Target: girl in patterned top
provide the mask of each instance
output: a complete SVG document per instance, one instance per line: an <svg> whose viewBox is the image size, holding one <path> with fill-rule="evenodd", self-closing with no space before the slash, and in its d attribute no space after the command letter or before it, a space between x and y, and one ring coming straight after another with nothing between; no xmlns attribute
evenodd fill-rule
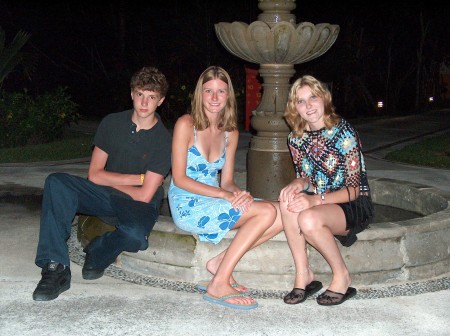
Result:
<svg viewBox="0 0 450 336"><path fill-rule="evenodd" d="M257 307L256 301L246 292L246 288L237 284L232 275L237 263L248 250L268 240L282 230L282 224L274 203L254 199L250 193L239 188L234 181L234 165L239 133L237 127L236 102L230 77L224 69L212 65L200 75L193 97L191 113L180 117L175 124L172 147L172 178L168 193L171 214L175 224L181 229L197 235L199 240L216 244L220 242L231 229L238 229L228 248L217 256L207 262L207 270L214 275L211 281L198 287L207 291L203 298L208 301L238 309L249 309Z"/></svg>
<svg viewBox="0 0 450 336"><path fill-rule="evenodd" d="M295 81L290 90L286 110L284 115L291 129L288 139L288 145L294 164L297 178L281 190L279 198L284 230L295 263L296 273L294 288L284 299L284 303L293 304L302 302L321 286L310 267L305 243L310 243L325 259L333 272L332 280L327 290L316 298L319 305L337 305L356 294L356 289L351 287L351 277L339 249L335 237L343 246L351 246L357 239L356 234L366 229L373 215L373 209L370 197L370 191L358 133L350 124L336 113L332 101L331 94L324 83L311 76L304 76Z"/></svg>

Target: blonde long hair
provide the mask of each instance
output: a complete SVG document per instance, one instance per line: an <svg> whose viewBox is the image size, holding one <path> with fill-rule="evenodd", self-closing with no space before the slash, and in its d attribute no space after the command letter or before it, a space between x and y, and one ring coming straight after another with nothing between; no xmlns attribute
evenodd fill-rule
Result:
<svg viewBox="0 0 450 336"><path fill-rule="evenodd" d="M284 116L288 124L292 130L295 136L299 137L302 136L306 126L306 122L298 113L295 107L297 90L307 85L311 90L313 94L321 98L324 103L324 120L326 128L329 129L341 121L341 117L335 112L335 108L332 102L332 96L325 83L323 83L314 77L309 75L306 75L297 79L292 85L289 92L288 99Z"/></svg>
<svg viewBox="0 0 450 336"><path fill-rule="evenodd" d="M223 68L216 66L210 66L201 74L197 82L191 103L191 114L193 121L194 127L199 130L203 130L209 127L210 124L203 107L203 98L202 96L203 84L214 79L220 79L228 85L228 99L225 107L220 114L218 124L218 128L225 131L232 131L237 129L237 107L235 95L230 76Z"/></svg>

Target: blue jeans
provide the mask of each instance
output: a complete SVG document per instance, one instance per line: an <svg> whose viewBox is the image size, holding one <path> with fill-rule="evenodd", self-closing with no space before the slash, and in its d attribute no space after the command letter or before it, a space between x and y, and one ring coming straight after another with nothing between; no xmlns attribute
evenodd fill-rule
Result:
<svg viewBox="0 0 450 336"><path fill-rule="evenodd" d="M153 228L159 214L159 205L135 201L129 196L112 188L98 185L84 178L63 173L52 173L45 180L41 213L39 240L35 262L37 266L42 267L48 262L53 261L66 265L70 265L67 241L70 236L73 219L77 213L94 216L114 219L116 223L116 230L106 233L95 239L87 246L95 268L103 269L109 266L124 251L133 252L148 249L148 236Z"/></svg>

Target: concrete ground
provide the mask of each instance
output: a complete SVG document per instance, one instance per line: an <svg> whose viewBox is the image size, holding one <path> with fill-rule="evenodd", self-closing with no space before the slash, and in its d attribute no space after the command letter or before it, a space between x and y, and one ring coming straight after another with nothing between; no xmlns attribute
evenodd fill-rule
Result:
<svg viewBox="0 0 450 336"><path fill-rule="evenodd" d="M357 296L341 305L333 307L321 307L312 298L296 306L285 305L280 299L258 299L259 308L248 311L235 310L205 302L199 293L170 290L135 284L108 276L92 281L83 280L81 276L81 266L71 263L72 279L71 288L51 302L36 302L32 300L32 293L40 279L40 269L34 264L39 228L39 206L9 202L0 202L0 335L34 336L61 335L270 335L403 335L439 336L450 335L450 284L443 290L418 294L368 299L361 299ZM361 135L369 177L383 177L414 182L435 187L450 194L450 171L393 163L382 159L385 153L428 135L450 130L450 109L424 114L355 125ZM85 176L87 169L87 162L68 162L64 163L27 165L12 164L0 166L0 191L8 190L9 194L38 191L43 185L45 177L52 171L65 171ZM237 169L245 169L245 156L250 134L243 133L237 160ZM450 273L443 277L448 279Z"/></svg>

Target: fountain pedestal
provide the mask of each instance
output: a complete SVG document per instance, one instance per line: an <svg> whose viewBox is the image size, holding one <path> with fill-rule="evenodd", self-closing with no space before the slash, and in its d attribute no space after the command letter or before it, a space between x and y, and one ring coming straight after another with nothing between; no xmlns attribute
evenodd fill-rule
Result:
<svg viewBox="0 0 450 336"><path fill-rule="evenodd" d="M328 50L335 41L339 32L339 26L325 23L315 25L309 22L295 24L295 15L289 12L296 8L295 0L259 0L258 6L263 12L258 16L258 20L248 25L242 22L227 23L223 22L215 24L216 35L224 47L232 54L249 62L260 64L259 72L264 81L263 86L263 95L260 105L252 112L251 125L257 133L252 137L247 158L247 189L256 197L267 199L276 199L281 189L294 178L294 170L286 142L289 129L284 120L283 116L290 86L290 79L295 73L293 65L306 62L320 56Z"/></svg>
<svg viewBox="0 0 450 336"><path fill-rule="evenodd" d="M266 199L277 199L281 188L289 183L295 176L294 168L292 162L286 143L289 128L284 119L283 115L289 91L290 85L289 81L295 72L293 65L277 64L261 64L259 72L264 81L263 87L264 93L260 104L253 113L251 124L254 129L257 130L257 135L252 136L247 157L247 186L253 195Z"/></svg>

